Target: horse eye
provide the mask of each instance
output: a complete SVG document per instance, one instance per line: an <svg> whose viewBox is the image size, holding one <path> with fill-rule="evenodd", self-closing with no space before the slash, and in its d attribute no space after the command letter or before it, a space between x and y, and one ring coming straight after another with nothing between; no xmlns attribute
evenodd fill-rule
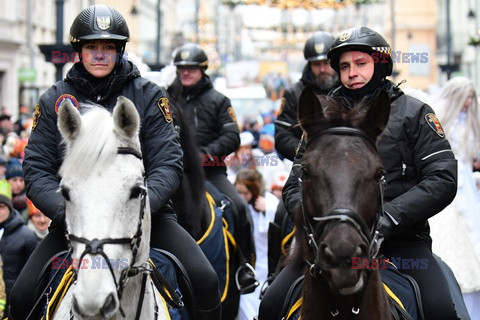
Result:
<svg viewBox="0 0 480 320"><path fill-rule="evenodd" d="M130 198L128 199L135 199L139 197L142 193L144 189L140 186L136 186L131 189Z"/></svg>
<svg viewBox="0 0 480 320"><path fill-rule="evenodd" d="M310 173L307 166L303 166L301 167L302 175L302 179L308 179L310 177Z"/></svg>
<svg viewBox="0 0 480 320"><path fill-rule="evenodd" d="M70 201L69 188L65 187L61 187L61 193L63 197L66 201Z"/></svg>

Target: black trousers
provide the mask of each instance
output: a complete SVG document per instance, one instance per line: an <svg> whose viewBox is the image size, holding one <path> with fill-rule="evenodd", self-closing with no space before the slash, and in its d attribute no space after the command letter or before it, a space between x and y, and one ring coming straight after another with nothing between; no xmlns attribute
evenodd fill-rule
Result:
<svg viewBox="0 0 480 320"><path fill-rule="evenodd" d="M404 241L400 243L385 243L381 249L381 253L395 263L399 271L413 277L417 282L420 289L424 313L427 320L453 320L458 319L447 281L441 268L432 253L431 245L427 240L419 239L408 241Z"/></svg>
<svg viewBox="0 0 480 320"><path fill-rule="evenodd" d="M213 268L199 247L192 238L176 221L174 212L170 211L169 213L162 212L161 214L152 217L151 247L163 249L172 253L181 261L191 281L196 299L199 316L197 319L209 319L216 320L221 318L220 301L220 294L218 288L218 278ZM15 320L25 320L35 303L35 285L42 269L56 253L67 249L67 242L62 228L52 228L49 233L32 254L26 264L18 278L12 290L11 296L10 319ZM207 317L202 317L202 314L207 314Z"/></svg>

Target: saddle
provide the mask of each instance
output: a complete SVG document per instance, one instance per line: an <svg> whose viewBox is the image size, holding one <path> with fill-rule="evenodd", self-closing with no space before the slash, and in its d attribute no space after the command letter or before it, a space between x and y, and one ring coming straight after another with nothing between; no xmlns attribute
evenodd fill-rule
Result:
<svg viewBox="0 0 480 320"><path fill-rule="evenodd" d="M394 319L399 320L422 320L424 319L420 293L418 285L414 279L399 272L394 265L390 263L387 269L380 269L381 276L384 288L388 296L390 305ZM304 275L302 275L293 282L288 291L282 309L282 320L298 320L300 317L300 313L302 302L302 292Z"/></svg>
<svg viewBox="0 0 480 320"><path fill-rule="evenodd" d="M195 319L196 309L196 303L192 285L184 268L180 261L172 254L164 250L151 248L149 261L152 271L150 276L153 283L162 296L162 300L168 307L171 320ZM51 269L52 263L47 263L43 269L37 287L37 296L39 297L28 319L36 319L47 320L52 319L55 312L70 286L74 281L74 275L71 258L68 251L62 251L53 258L61 258L64 263L57 269ZM42 290L41 295L38 294L38 290Z"/></svg>

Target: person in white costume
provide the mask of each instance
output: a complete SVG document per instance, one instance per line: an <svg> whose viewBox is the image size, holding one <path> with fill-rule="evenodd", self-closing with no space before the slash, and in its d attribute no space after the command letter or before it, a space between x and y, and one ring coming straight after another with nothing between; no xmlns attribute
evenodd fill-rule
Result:
<svg viewBox="0 0 480 320"><path fill-rule="evenodd" d="M465 77L455 77L445 83L438 97L433 104L441 121L445 134L449 141L458 161L458 190L454 201L440 213L429 219L429 223L431 227L431 236L433 240L433 251L441 257L451 268L460 286L471 319L480 319L480 198L473 173L474 166L478 165L477 159L480 159L480 119L477 96L473 82Z"/></svg>
<svg viewBox="0 0 480 320"><path fill-rule="evenodd" d="M236 174L235 186L240 194L248 203L252 216L256 254L255 271L256 277L260 284L255 291L249 294L243 294L240 298L240 303L238 316L238 320L252 320L258 313L260 301L260 291L268 276L268 230L270 222L274 221L275 215L279 200L276 196L269 192L265 192L263 177L256 169L242 169Z"/></svg>

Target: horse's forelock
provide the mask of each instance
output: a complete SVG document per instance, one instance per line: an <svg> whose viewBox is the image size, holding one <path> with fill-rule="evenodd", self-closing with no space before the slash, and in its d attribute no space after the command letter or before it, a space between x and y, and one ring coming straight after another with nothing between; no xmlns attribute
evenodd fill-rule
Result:
<svg viewBox="0 0 480 320"><path fill-rule="evenodd" d="M82 123L80 132L77 138L73 141L65 141L67 145L67 150L60 172L61 176L72 175L85 177L95 171L94 168L103 168L106 164L111 162L115 158L118 148L118 140L113 131L113 123L111 115L108 111L102 108L93 108L82 116Z"/></svg>

